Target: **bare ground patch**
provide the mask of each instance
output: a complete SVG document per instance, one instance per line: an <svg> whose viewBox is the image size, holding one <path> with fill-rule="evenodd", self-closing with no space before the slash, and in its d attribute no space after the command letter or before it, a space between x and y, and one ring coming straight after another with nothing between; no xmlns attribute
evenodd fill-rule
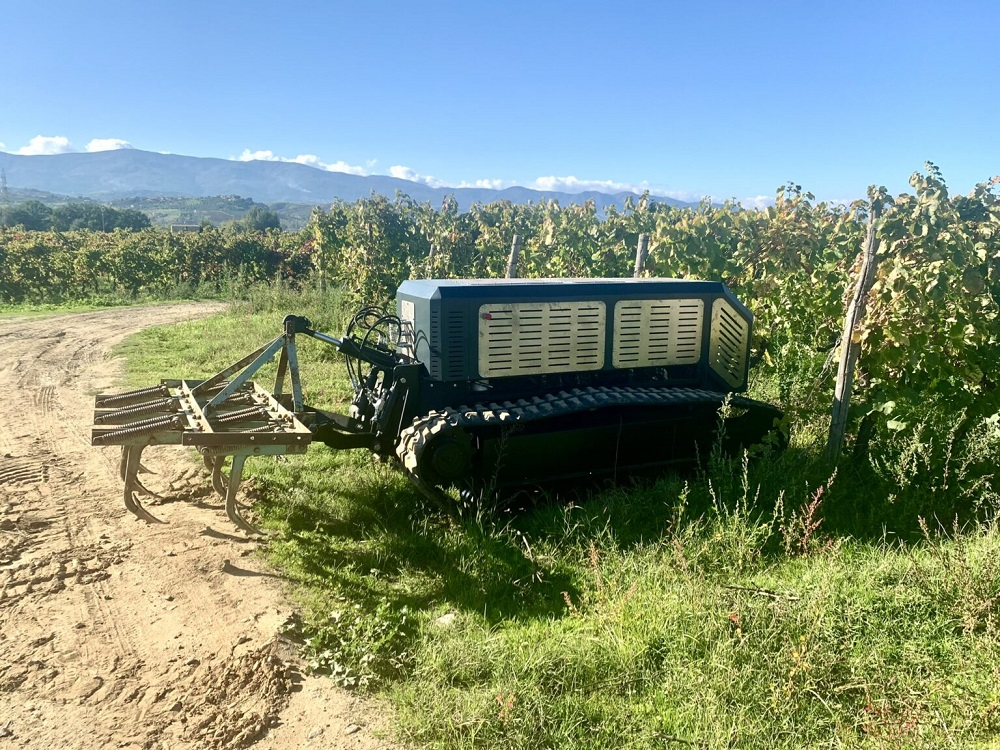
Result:
<svg viewBox="0 0 1000 750"><path fill-rule="evenodd" d="M294 655L277 635L290 614L279 579L251 554L257 545L233 529L210 494L206 477L180 449L148 450L143 459L156 474L147 483L160 495L155 512L167 523L148 525L124 511L117 474L117 448L95 449L89 445L93 393L114 388L121 368L105 358L110 348L138 329L202 316L220 308L213 304L184 304L0 321L0 594L0 747L95 748L371 748L388 746L378 735L386 716L371 703L363 703L321 679L301 675Z"/></svg>

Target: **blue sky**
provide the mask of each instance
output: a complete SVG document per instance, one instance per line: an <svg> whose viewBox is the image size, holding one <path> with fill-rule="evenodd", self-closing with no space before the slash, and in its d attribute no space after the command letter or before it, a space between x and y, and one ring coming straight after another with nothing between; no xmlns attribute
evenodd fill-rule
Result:
<svg viewBox="0 0 1000 750"><path fill-rule="evenodd" d="M872 182L905 192L909 175L929 159L940 166L953 192L965 192L1000 171L1000 3L995 0L934 2L645 2L364 2L188 0L40 0L0 5L0 151L42 153L123 146L197 156L295 159L321 168L407 177L439 185L522 185L560 189L635 188L691 200L704 195L754 202L792 180L824 201L860 198Z"/></svg>

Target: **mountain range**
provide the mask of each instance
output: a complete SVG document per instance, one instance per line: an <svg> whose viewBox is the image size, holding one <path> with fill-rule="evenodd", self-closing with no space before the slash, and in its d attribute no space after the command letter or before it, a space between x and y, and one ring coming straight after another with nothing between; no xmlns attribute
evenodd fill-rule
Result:
<svg viewBox="0 0 1000 750"><path fill-rule="evenodd" d="M399 190L417 201L439 205L445 196L453 195L462 211L474 204L506 200L516 203L536 202L554 199L562 204L581 203L593 199L598 207L615 205L620 208L632 193L624 192L610 194L593 191L571 193L512 187L504 189L432 187L422 183L380 175L363 176L328 171L297 163L273 161L244 161L165 154L134 149L121 149L88 153L77 152L54 155L19 155L0 152L0 163L11 189L31 190L103 201L123 200L132 197L195 197L237 195L263 203L286 202L313 206L330 204L336 199L352 201L375 194L393 197ZM680 206L691 204L664 197L655 197L658 202Z"/></svg>

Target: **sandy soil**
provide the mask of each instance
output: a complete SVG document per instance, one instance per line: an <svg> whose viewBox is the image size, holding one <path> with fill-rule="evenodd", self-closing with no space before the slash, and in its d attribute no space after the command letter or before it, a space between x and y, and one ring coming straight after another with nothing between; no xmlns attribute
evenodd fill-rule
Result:
<svg viewBox="0 0 1000 750"><path fill-rule="evenodd" d="M208 314L217 305L187 304L0 321L0 748L125 748L222 750L232 748L384 748L385 710L336 688L326 679L302 675L291 647L277 635L291 613L279 577L253 554L258 544L234 529L211 494L204 474L178 448L147 449L142 459L156 474L143 480L164 498L150 508L168 524L147 525L124 510L117 472L118 448L90 448L89 433L94 393L117 390L121 364L107 358L108 349L136 330Z"/></svg>

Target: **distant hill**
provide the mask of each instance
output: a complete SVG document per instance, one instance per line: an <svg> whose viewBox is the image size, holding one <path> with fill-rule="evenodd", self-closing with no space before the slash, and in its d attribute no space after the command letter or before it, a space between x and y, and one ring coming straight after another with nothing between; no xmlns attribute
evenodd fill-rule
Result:
<svg viewBox="0 0 1000 750"><path fill-rule="evenodd" d="M20 188L8 187L8 199L11 204L23 203L29 201L38 201L47 204L57 204L69 202L73 201L72 197L29 188Z"/></svg>
<svg viewBox="0 0 1000 750"><path fill-rule="evenodd" d="M607 194L594 191L575 193L540 191L519 187L496 190L481 188L433 188L421 183L380 175L362 176L327 171L300 164L270 161L243 161L164 154L132 149L70 154L23 156L0 152L0 167L5 171L11 195L23 195L33 191L112 202L135 198L179 198L217 196L241 196L259 203L288 203L303 206L327 205L338 199L353 201L375 193L391 197L399 190L417 201L439 205L445 196L453 195L463 211L476 202L487 203L502 200L523 203L557 199L561 204L578 203L593 199L599 207L614 205L621 207L630 193ZM673 205L690 205L673 199L656 197L657 202Z"/></svg>

